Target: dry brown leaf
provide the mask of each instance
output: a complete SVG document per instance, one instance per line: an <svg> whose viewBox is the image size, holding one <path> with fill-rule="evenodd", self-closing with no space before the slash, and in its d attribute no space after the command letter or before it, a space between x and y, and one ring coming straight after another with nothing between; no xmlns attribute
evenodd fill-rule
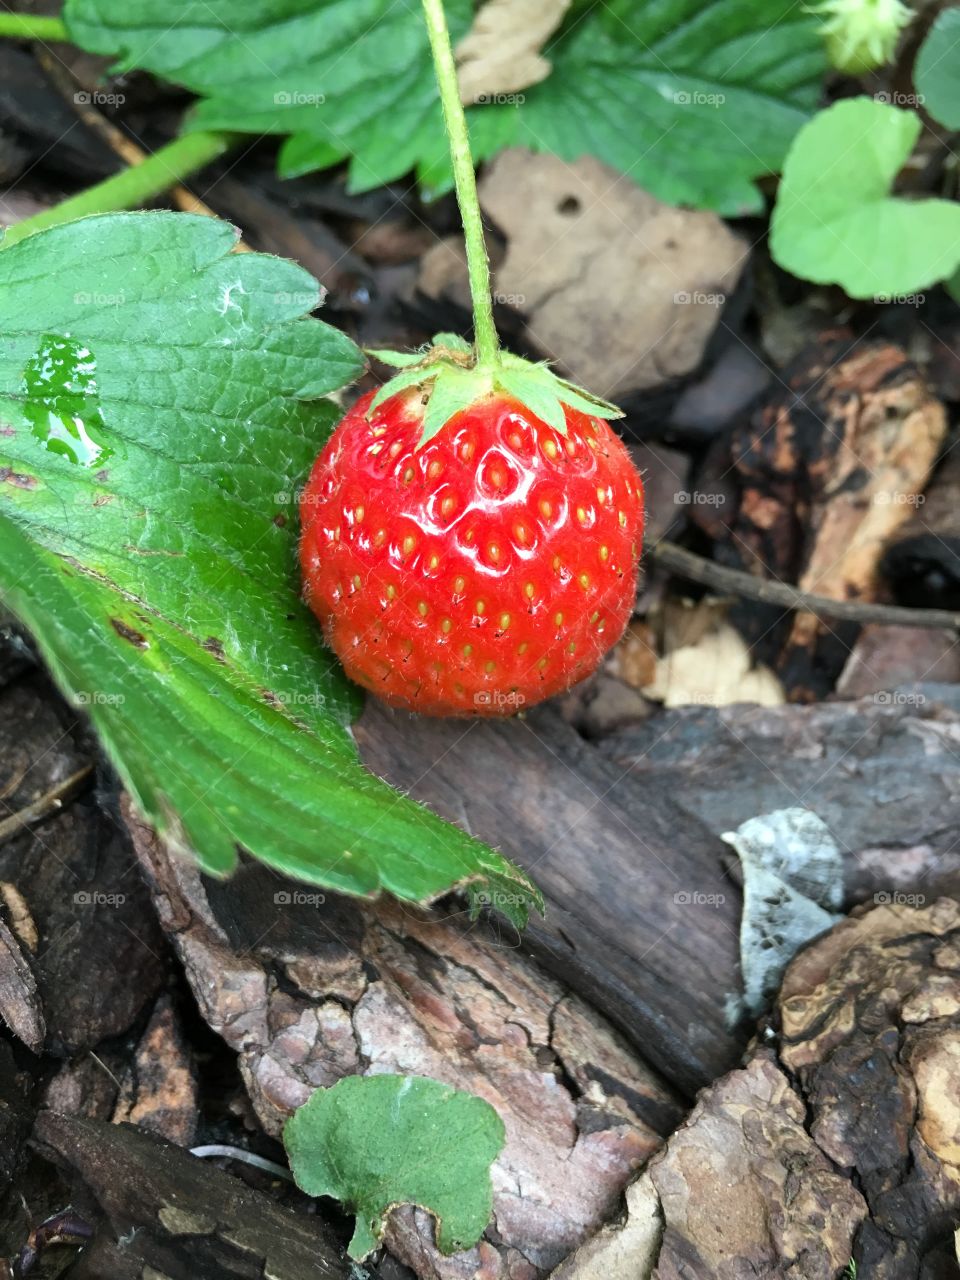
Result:
<svg viewBox="0 0 960 1280"><path fill-rule="evenodd" d="M489 0L477 12L470 30L457 46L458 80L462 102L466 105L487 101L500 95L512 95L545 79L552 69L550 62L539 52L560 25L570 4L570 0Z"/></svg>
<svg viewBox="0 0 960 1280"><path fill-rule="evenodd" d="M712 212L681 210L659 202L624 175L590 156L572 162L514 147L502 153L488 169L480 186L481 204L508 240L506 257L496 270L497 297L527 318L526 340L543 355L557 360L574 380L612 399L682 377L701 365L708 340L718 325L725 301L735 290L749 254L749 247Z"/></svg>

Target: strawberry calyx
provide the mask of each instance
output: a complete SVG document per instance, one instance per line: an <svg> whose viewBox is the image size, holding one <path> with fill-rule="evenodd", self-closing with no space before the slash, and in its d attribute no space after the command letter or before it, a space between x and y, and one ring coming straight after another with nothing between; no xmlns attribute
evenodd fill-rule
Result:
<svg viewBox="0 0 960 1280"><path fill-rule="evenodd" d="M383 402L409 388L418 387L426 398L419 447L431 440L453 416L484 398L498 392L508 395L563 435L567 433L565 406L596 417L612 419L624 416L621 409L555 374L546 362L534 362L499 349L491 361L478 362L473 348L457 334L443 333L436 335L429 346L416 352L398 352L378 349L368 350L367 354L400 370L379 389L367 409L368 419Z"/></svg>

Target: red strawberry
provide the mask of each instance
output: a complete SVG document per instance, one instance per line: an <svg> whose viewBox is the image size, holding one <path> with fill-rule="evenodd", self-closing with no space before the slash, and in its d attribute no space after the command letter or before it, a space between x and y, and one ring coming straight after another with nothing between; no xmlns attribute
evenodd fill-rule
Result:
<svg viewBox="0 0 960 1280"><path fill-rule="evenodd" d="M300 503L303 531L300 551L306 598L350 677L392 705L431 715L504 715L558 693L590 674L622 633L632 610L643 523L642 483L621 442L603 419L564 405L566 435L537 416L517 397L494 390L454 413L426 443L422 391L414 385L386 398L370 412L374 394L364 396L341 422L316 462Z"/></svg>

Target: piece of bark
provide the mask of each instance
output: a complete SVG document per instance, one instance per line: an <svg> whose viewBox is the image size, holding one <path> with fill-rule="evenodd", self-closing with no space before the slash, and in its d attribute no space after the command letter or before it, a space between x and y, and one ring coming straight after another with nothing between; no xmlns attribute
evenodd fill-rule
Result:
<svg viewBox="0 0 960 1280"><path fill-rule="evenodd" d="M960 682L960 646L954 632L917 627L868 624L861 631L838 681L836 691L838 697L852 699L920 682L945 683Z"/></svg>
<svg viewBox="0 0 960 1280"><path fill-rule="evenodd" d="M64 1057L126 1031L155 995L163 975L163 940L126 835L115 822L84 799L77 799L62 811L0 845L0 879L19 899L18 910L28 914L37 939L34 952L26 952L46 1021L46 1050ZM17 813L76 772L85 760L70 731L76 723L43 680L29 676L0 690L0 814Z"/></svg>
<svg viewBox="0 0 960 1280"><path fill-rule="evenodd" d="M738 1280L755 1274L788 1280L833 1280L852 1263L869 1280L930 1280L957 1276L953 1234L960 1207L960 903L945 898L928 907L883 906L845 920L801 952L788 967L767 1035L746 1066L705 1089L691 1115L626 1193L626 1221L605 1228L553 1273L553 1280L681 1280Z"/></svg>
<svg viewBox="0 0 960 1280"><path fill-rule="evenodd" d="M853 1255L862 1274L874 1280L905 1280L957 1272L937 1270L936 1258L946 1256L960 1209L960 903L943 898L924 909L900 905L882 906L846 921L796 958L787 972L777 1007L782 1027L780 1060L798 1082L808 1108L808 1129L820 1148L862 1190L871 1214L859 1232Z"/></svg>
<svg viewBox="0 0 960 1280"><path fill-rule="evenodd" d="M371 699L353 730L363 759L372 771L502 851L531 872L547 898L546 919L533 918L524 932L524 944L552 972L612 1020L663 1076L690 1094L738 1061L744 1037L726 1026L724 1009L728 996L739 994L739 891L722 870L729 851L697 817L676 805L670 792L611 763L567 725L554 707L536 707L522 719L464 723L397 714ZM710 907L691 905L692 892L711 899Z"/></svg>
<svg viewBox="0 0 960 1280"><path fill-rule="evenodd" d="M864 698L857 702L759 708L747 706L681 708L611 735L600 742L600 751L701 818L718 835L759 814L797 805L809 807L823 819L844 855L847 902L858 902L877 894L922 894L929 900L939 892L960 892L960 827L954 798L960 789L960 686L917 685Z"/></svg>
<svg viewBox="0 0 960 1280"><path fill-rule="evenodd" d="M0 1015L12 1032L29 1048L37 1054L42 1051L46 1033L44 1015L35 977L19 942L4 921L0 918Z"/></svg>
<svg viewBox="0 0 960 1280"><path fill-rule="evenodd" d="M74 1208L97 1226L93 1241L69 1273L85 1280L160 1280L266 1280L349 1280L353 1269L321 1219L290 1211L218 1168L129 1124L108 1124L44 1112L37 1118L33 1140L43 1155L61 1168L74 1185Z"/></svg>
<svg viewBox="0 0 960 1280"><path fill-rule="evenodd" d="M879 563L885 544L911 514L926 485L947 427L943 405L930 393L917 367L893 344L828 336L807 350L784 372L778 391L731 436L731 457L742 491L739 508L732 520L721 557L762 577L773 577L830 598L876 600L880 586ZM811 701L831 690L857 629L827 623L813 615L754 605L739 610L749 637L758 638L775 628L778 670L792 698Z"/></svg>
<svg viewBox="0 0 960 1280"><path fill-rule="evenodd" d="M286 1117L315 1090L351 1073L390 1072L426 1075L482 1096L493 1104L506 1123L507 1145L493 1168L494 1220L479 1248L445 1259L435 1250L431 1217L413 1209L393 1216L385 1239L391 1251L429 1280L533 1280L557 1262L611 1213L627 1180L683 1113L677 1099L600 1016L542 972L510 938L506 944L456 915L448 921L387 900L374 906L325 894L315 906L296 896L296 888L263 866L248 863L228 882L203 881L194 866L170 858L150 831L127 815L164 926L178 952L205 1021L238 1052L240 1069L259 1119L268 1133L277 1135Z"/></svg>
<svg viewBox="0 0 960 1280"><path fill-rule="evenodd" d="M851 1256L854 1236L867 1211L860 1193L833 1167L804 1128L804 1103L771 1053L763 1051L744 1069L733 1072L703 1092L690 1116L627 1193L627 1225L604 1231L553 1273L553 1280L596 1280L613 1275L619 1280L679 1280L690 1275L702 1280L740 1280L749 1275L834 1280Z"/></svg>
<svg viewBox="0 0 960 1280"><path fill-rule="evenodd" d="M612 400L679 379L698 369L727 300L734 294L750 250L714 213L683 210L663 204L621 173L588 155L571 163L558 157L510 147L488 167L480 185L481 205L507 240L506 256L496 271L496 291L526 317L525 339L540 353L559 362L577 382Z"/></svg>
<svg viewBox="0 0 960 1280"><path fill-rule="evenodd" d="M955 451L948 453L922 500L911 511L910 516L889 541L883 557L881 569L891 585L898 602L921 607L960 609L960 458Z"/></svg>
<svg viewBox="0 0 960 1280"><path fill-rule="evenodd" d="M127 1121L181 1146L188 1147L194 1142L198 1115L198 1089L190 1055L175 1008L169 996L162 996L156 1003L149 1022L137 1046L128 1077L124 1082L113 1116L114 1122Z"/></svg>
<svg viewBox="0 0 960 1280"><path fill-rule="evenodd" d="M18 1068L10 1044L0 1040L0 1193L5 1192L16 1172L33 1122L34 1111L29 1102L29 1090L31 1083L28 1076Z"/></svg>

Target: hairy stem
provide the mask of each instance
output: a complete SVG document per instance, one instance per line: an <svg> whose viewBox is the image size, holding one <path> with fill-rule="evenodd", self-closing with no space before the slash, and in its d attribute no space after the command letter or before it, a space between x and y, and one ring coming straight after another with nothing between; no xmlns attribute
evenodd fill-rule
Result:
<svg viewBox="0 0 960 1280"><path fill-rule="evenodd" d="M130 167L50 209L24 220L8 229L2 243L5 247L41 230L87 215L135 208L154 198L221 155L233 145L236 136L222 133L196 132L179 137L148 157L140 164Z"/></svg>
<svg viewBox="0 0 960 1280"><path fill-rule="evenodd" d="M448 137L458 201L464 232L469 278L473 307L475 348L478 367L491 367L497 363L498 339L493 316L489 263L485 244L473 162L466 119L460 99L454 58L442 0L422 0Z"/></svg>
<svg viewBox="0 0 960 1280"><path fill-rule="evenodd" d="M69 36L64 24L59 18L4 12L0 12L0 37L45 41L68 41Z"/></svg>

